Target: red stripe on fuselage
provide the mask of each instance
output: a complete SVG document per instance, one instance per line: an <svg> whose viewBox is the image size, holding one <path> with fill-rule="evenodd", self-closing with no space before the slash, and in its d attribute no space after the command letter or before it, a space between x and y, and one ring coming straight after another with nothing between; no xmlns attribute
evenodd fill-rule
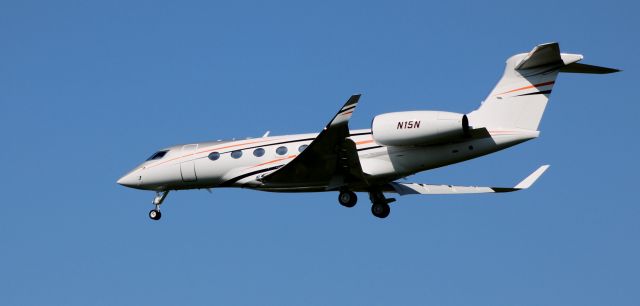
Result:
<svg viewBox="0 0 640 306"><path fill-rule="evenodd" d="M498 95L507 94L505 93L510 93L522 90L533 88L541 87L545 86L552 85L556 82L554 81L548 81L550 82L546 82L532 85L522 87L504 92L497 94Z"/></svg>

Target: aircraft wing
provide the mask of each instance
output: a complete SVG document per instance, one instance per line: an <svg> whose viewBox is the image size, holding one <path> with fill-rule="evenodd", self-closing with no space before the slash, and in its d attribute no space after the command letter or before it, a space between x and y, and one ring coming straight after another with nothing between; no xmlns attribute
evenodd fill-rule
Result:
<svg viewBox="0 0 640 306"><path fill-rule="evenodd" d="M348 124L361 95L352 95L344 105L327 125L305 150L290 162L277 170L261 178L262 183L271 187L286 187L290 185L298 185L304 183L310 186L327 186L327 190L339 188L350 181L359 180L365 180L359 160L355 143L349 138L350 134Z"/></svg>
<svg viewBox="0 0 640 306"><path fill-rule="evenodd" d="M486 187L464 186L440 185L435 185L412 183L404 183L392 182L386 185L384 192L391 192L398 193L399 195L422 194L463 194L486 193L496 193L511 192L526 189L533 185L534 182L548 169L549 165L543 165L514 187Z"/></svg>

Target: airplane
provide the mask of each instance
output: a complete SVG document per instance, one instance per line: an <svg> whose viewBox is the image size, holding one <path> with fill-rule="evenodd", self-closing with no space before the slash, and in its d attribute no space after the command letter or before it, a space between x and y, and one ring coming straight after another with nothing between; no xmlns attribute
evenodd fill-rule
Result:
<svg viewBox="0 0 640 306"><path fill-rule="evenodd" d="M278 136L269 136L269 131L261 138L194 143L172 146L157 151L145 161L117 180L118 184L132 188L157 192L149 216L153 221L161 218L160 206L171 190L206 189L225 187L237 187L272 192L338 192L338 202L345 207L354 207L358 198L356 192L367 192L372 205L371 210L374 217L385 218L390 214L390 204L396 200L384 195L502 193L528 189L547 169L549 165L543 165L513 187L486 187L439 185L399 182L398 180L420 172L461 162L496 152L539 137L539 124L559 72L570 73L605 74L621 71L616 69L577 63L584 58L579 54L560 53L559 43L538 44L531 52L514 55L508 59L501 79L478 108L467 114L438 111L410 111L386 113L375 116L370 129L349 130L348 123L358 104L361 95L352 95L319 133Z"/></svg>

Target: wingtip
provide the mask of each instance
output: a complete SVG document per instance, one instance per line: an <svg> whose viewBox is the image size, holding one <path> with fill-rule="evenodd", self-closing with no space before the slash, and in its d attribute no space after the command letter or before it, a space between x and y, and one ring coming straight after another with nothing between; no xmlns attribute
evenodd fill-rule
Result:
<svg viewBox="0 0 640 306"><path fill-rule="evenodd" d="M344 107L357 103L359 101L361 94L355 94L351 96L350 97L345 104Z"/></svg>
<svg viewBox="0 0 640 306"><path fill-rule="evenodd" d="M542 175L550 166L550 165L546 164L548 165L543 165L541 166L527 177L514 187L516 188L514 189L526 189L532 186Z"/></svg>

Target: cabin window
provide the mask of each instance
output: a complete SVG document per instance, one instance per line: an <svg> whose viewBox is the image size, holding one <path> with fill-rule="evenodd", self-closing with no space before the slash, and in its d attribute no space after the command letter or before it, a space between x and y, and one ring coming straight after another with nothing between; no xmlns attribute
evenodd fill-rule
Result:
<svg viewBox="0 0 640 306"><path fill-rule="evenodd" d="M253 151L253 155L257 157L261 157L265 154L265 150L262 148L258 148Z"/></svg>
<svg viewBox="0 0 640 306"><path fill-rule="evenodd" d="M164 151L159 151L151 155L147 160L148 161L152 160L156 160L160 159L165 156L168 151L169 150L162 150Z"/></svg>
<svg viewBox="0 0 640 306"><path fill-rule="evenodd" d="M213 152L208 155L208 158L213 161L218 160L220 157L220 153L218 152Z"/></svg>
<svg viewBox="0 0 640 306"><path fill-rule="evenodd" d="M279 155L284 155L286 154L288 150L287 147L283 146L281 146L276 149L276 153Z"/></svg>
<svg viewBox="0 0 640 306"><path fill-rule="evenodd" d="M230 155L231 155L232 158L237 159L241 157L243 153L242 152L241 150L235 150L237 151L232 151Z"/></svg>
<svg viewBox="0 0 640 306"><path fill-rule="evenodd" d="M302 145L298 148L299 153L300 152L302 152L309 146L305 144L304 144Z"/></svg>

